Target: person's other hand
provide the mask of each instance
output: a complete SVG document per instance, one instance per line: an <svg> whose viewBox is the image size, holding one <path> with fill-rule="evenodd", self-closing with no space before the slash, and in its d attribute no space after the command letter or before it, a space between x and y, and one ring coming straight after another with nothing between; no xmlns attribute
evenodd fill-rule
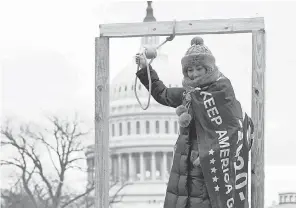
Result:
<svg viewBox="0 0 296 208"><path fill-rule="evenodd" d="M140 66L140 68L142 68L146 67L147 63L147 61L143 55L141 54L136 54L135 60L136 58L136 64Z"/></svg>

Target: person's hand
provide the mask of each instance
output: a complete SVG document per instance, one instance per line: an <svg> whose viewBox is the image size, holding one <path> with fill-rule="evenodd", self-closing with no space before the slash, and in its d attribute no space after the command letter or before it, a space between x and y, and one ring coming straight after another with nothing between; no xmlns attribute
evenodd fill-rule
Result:
<svg viewBox="0 0 296 208"><path fill-rule="evenodd" d="M194 167L196 167L200 165L200 160L198 151L194 150L192 150L191 153L191 162L192 162Z"/></svg>
<svg viewBox="0 0 296 208"><path fill-rule="evenodd" d="M193 162L194 167L196 167L200 166L200 158L199 157L194 161Z"/></svg>
<svg viewBox="0 0 296 208"><path fill-rule="evenodd" d="M136 54L135 60L136 58L136 64L139 65L140 68L142 68L146 67L147 63L147 61L143 55L141 54Z"/></svg>

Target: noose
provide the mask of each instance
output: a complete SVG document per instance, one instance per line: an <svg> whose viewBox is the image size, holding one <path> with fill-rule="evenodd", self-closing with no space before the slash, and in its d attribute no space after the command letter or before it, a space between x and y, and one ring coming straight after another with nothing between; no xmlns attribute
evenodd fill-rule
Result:
<svg viewBox="0 0 296 208"><path fill-rule="evenodd" d="M175 37L176 20L174 20L173 31L172 35L171 35L165 39L162 43L155 48L153 47L145 47L144 51L142 54L146 62L146 67L148 76L149 86L149 93L147 105L146 107L143 107L142 103L141 103L137 94L137 77L136 75L135 81L134 90L136 98L140 106L143 110L147 110L150 104L151 94L152 83L151 78L149 65L151 65L151 64L156 57L157 55L157 50L167 42L170 41L172 41ZM140 68L140 63L138 63L137 70L138 72ZM150 59L150 61L148 64L148 59Z"/></svg>

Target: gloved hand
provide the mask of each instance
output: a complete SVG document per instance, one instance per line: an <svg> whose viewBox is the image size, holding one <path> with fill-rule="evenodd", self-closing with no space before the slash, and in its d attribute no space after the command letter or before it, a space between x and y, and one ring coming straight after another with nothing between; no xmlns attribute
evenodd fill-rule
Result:
<svg viewBox="0 0 296 208"><path fill-rule="evenodd" d="M196 167L200 165L200 160L198 151L194 150L192 150L191 153L191 159L190 157L192 164L193 162L193 166Z"/></svg>
<svg viewBox="0 0 296 208"><path fill-rule="evenodd" d="M147 61L143 55L138 53L137 52L135 59L137 66L138 64L140 68L143 68L147 66Z"/></svg>

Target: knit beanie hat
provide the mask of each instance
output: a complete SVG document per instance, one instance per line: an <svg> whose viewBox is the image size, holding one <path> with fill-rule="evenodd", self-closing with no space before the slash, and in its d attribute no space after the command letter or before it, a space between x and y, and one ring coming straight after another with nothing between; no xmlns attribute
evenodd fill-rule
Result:
<svg viewBox="0 0 296 208"><path fill-rule="evenodd" d="M191 46L187 51L185 55L181 61L183 74L185 78L186 77L188 76L187 72L187 68L191 66L197 65L201 65L206 67L210 71L214 70L215 66L215 59L208 47L204 45L204 40L200 37L194 37L191 41ZM209 72L208 70L207 73Z"/></svg>

